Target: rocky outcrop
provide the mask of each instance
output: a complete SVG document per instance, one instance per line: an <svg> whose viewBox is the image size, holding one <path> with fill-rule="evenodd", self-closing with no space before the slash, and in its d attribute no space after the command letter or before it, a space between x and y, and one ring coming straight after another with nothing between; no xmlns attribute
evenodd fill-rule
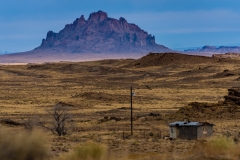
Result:
<svg viewBox="0 0 240 160"><path fill-rule="evenodd" d="M232 89L228 89L228 95L223 97L225 98L225 101L224 102L228 104L233 104L240 105L240 88L230 88Z"/></svg>
<svg viewBox="0 0 240 160"><path fill-rule="evenodd" d="M238 46L222 46L218 47L212 46L204 46L201 48L193 49L185 50L185 52L201 52L216 53L230 53L228 52L235 53L240 53L240 47Z"/></svg>
<svg viewBox="0 0 240 160"><path fill-rule="evenodd" d="M221 119L239 119L240 117L240 88L238 87L236 88L232 88L228 89L228 95L224 97L224 101L220 101L217 103L204 103L194 102L190 103L186 106L182 107L175 113L170 114L167 118L168 119L175 120L188 119L200 121L199 120Z"/></svg>
<svg viewBox="0 0 240 160"><path fill-rule="evenodd" d="M121 16L118 20L113 18L109 18L107 13L100 11L91 14L87 20L86 20L83 15L75 20L72 24L67 24L63 30L58 33L54 33L53 31L48 31L46 39L42 39L42 44L35 50L42 49L50 49L63 52L80 53L129 53L133 52L137 53L158 52L162 52L171 51L166 46L155 44L155 37L143 30L139 27L137 25L128 23L127 20L122 17Z"/></svg>
<svg viewBox="0 0 240 160"><path fill-rule="evenodd" d="M213 54L212 57L215 58L240 58L240 53L227 53L223 54Z"/></svg>

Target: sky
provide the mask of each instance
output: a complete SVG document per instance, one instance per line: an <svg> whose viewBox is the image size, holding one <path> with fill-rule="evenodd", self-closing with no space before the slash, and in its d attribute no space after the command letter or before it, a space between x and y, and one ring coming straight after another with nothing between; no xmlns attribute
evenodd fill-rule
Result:
<svg viewBox="0 0 240 160"><path fill-rule="evenodd" d="M0 53L9 52L20 52L32 50L40 45L43 38L46 38L47 32L51 30L58 33L67 24L71 23L82 15L87 19L90 13L101 10L107 12L109 17L117 19L124 17L130 23L134 23L150 34L154 35L158 44L164 45L172 49L177 49L181 50L189 48L200 47L205 45L222 46L240 46L240 0L0 0Z"/></svg>

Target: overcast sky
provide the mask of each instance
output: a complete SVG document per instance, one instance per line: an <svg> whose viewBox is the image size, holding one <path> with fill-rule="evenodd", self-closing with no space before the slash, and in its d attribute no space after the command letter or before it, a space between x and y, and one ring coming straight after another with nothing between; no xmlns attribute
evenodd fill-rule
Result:
<svg viewBox="0 0 240 160"><path fill-rule="evenodd" d="M66 24L70 24L77 18L83 15L88 18L89 14L101 10L107 12L109 17L118 19L123 16L129 23L134 23L149 33L156 37L156 42L164 45L172 49L181 48L199 47L205 45L240 45L240 0L0 0L0 52L8 51L9 52L18 52L31 50L40 45L42 39L46 37L47 32L51 30L58 33Z"/></svg>

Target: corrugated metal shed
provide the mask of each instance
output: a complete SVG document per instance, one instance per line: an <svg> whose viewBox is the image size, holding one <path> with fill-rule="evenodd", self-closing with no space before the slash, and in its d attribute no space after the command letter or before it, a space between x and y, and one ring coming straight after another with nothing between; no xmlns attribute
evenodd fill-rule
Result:
<svg viewBox="0 0 240 160"><path fill-rule="evenodd" d="M180 126L178 127L183 126L201 126L208 125L213 126L215 125L207 122L197 122L183 121L177 121L175 122L169 123L168 127L169 126L172 127L176 127Z"/></svg>

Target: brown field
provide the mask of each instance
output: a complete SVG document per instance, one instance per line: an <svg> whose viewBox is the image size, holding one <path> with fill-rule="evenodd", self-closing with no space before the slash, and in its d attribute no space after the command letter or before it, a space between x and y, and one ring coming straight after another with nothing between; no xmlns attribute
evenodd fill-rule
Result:
<svg viewBox="0 0 240 160"><path fill-rule="evenodd" d="M240 60L223 59L175 54L152 54L138 60L127 59L111 60L106 60L87 62L70 62L22 65L4 65L0 66L0 109L1 128L6 128L15 133L24 132L25 128L23 124L30 122L41 121L47 124L51 122L51 117L47 111L53 108L56 103L61 102L69 106L71 117L71 134L61 137L52 134L47 130L36 125L35 128L42 130L47 137L47 143L50 149L49 157L56 158L69 152L76 146L90 140L103 144L108 146L110 155L116 158L142 159L161 154L171 155L173 159L182 155L186 154L194 148L200 142L196 141L179 140L169 141L163 140L161 137L168 134L168 129L167 124L174 120L183 120L173 116L177 110L191 102L201 102L216 103L224 100L223 96L228 94L227 90L228 88L240 86ZM212 117L203 115L195 119L208 122L215 123L214 132L215 137L227 132L236 138L240 130L239 126L240 118L231 116ZM130 85L136 94L133 98L134 134L130 137ZM19 123L16 124L9 124L5 123L6 119Z"/></svg>

